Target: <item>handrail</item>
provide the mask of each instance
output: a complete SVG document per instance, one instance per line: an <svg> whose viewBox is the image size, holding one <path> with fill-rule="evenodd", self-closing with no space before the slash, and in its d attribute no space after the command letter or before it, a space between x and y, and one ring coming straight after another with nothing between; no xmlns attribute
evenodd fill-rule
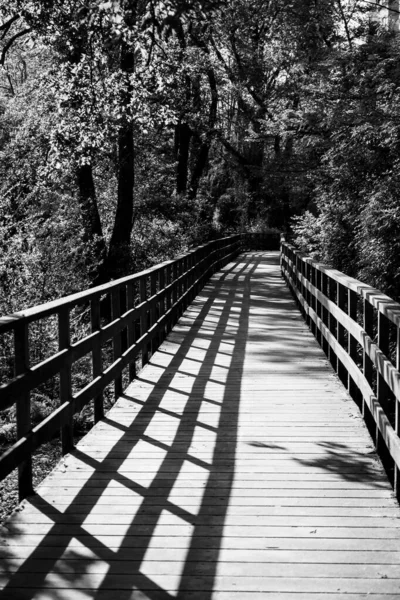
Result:
<svg viewBox="0 0 400 600"><path fill-rule="evenodd" d="M304 317L349 392L359 405L367 425L398 497L400 492L400 304L376 289L325 265L319 263L304 255L282 238L281 243L281 265L282 273L297 301Z"/></svg>
<svg viewBox="0 0 400 600"><path fill-rule="evenodd" d="M243 234L238 234L210 242L176 258L136 274L57 300L0 318L0 334L12 332L14 337L15 378L0 386L0 411L16 404L17 435L18 441L0 456L0 481L18 466L18 483L20 500L32 492L32 453L61 430L62 448L64 454L73 448L73 416L94 399L94 422L104 417L103 390L114 381L115 398L122 394L122 370L129 367L129 381L135 377L137 356L141 355L142 366L147 362L149 351L154 352L211 275L227 263L242 250ZM56 316L58 320L58 351L37 365L30 367L29 326L50 316ZM59 376L60 406L34 428L31 422L31 391L55 376ZM71 343L70 313L73 308L90 302L90 333L75 343ZM74 363L86 356L91 356L92 380L76 394L72 393L71 370ZM113 346L113 363L104 370L102 358L102 344L110 341ZM112 321L105 324L101 316L106 305Z"/></svg>

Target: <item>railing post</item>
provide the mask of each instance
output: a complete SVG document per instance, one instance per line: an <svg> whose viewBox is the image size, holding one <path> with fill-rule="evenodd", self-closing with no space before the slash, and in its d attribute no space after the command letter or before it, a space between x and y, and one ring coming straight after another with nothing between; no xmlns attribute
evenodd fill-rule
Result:
<svg viewBox="0 0 400 600"><path fill-rule="evenodd" d="M380 312L378 312L378 348L389 358L389 337L390 333L389 326L389 320ZM386 414L388 414L390 409L388 400L389 392L389 388L385 381L383 376L378 373L377 378L377 391L378 399Z"/></svg>
<svg viewBox="0 0 400 600"><path fill-rule="evenodd" d="M24 321L15 324L14 330L15 366L15 376L22 375L29 370L29 344L28 325ZM16 400L16 414L17 436L18 440L24 437L31 430L30 401L30 391L21 394ZM25 461L21 462L18 468L18 481L19 497L20 501L33 493L32 482L32 457L30 451Z"/></svg>
<svg viewBox="0 0 400 600"><path fill-rule="evenodd" d="M315 289L316 287L316 268L313 266L311 266L310 277L310 283ZM316 315L317 309L317 299L315 293L311 293L312 298L311 307L313 310ZM317 333L317 326L313 319L311 322L311 330L315 337Z"/></svg>
<svg viewBox="0 0 400 600"><path fill-rule="evenodd" d="M128 349L135 345L136 339L136 322L134 319L130 319L128 326ZM135 304L135 286L132 282L128 282L127 287L127 309L128 311L133 309ZM129 380L132 381L136 376L136 356L134 356L132 361L129 364Z"/></svg>
<svg viewBox="0 0 400 600"><path fill-rule="evenodd" d="M329 309L329 331L336 340L338 337L338 322ZM337 287L332 279L333 278L329 278L329 289L328 291L329 295L329 299L332 303L337 304ZM329 352L329 358L333 368L337 373L338 365L338 359L332 347L330 345Z"/></svg>
<svg viewBox="0 0 400 600"><path fill-rule="evenodd" d="M158 275L156 271L153 271L150 276L150 296L153 297L157 294L157 284L156 279L157 275ZM157 306L155 301L150 311L150 326L153 326L157 321ZM157 333L153 338L151 342L151 349L152 355L156 351L159 345L159 334Z"/></svg>
<svg viewBox="0 0 400 600"><path fill-rule="evenodd" d="M93 380L101 375L103 370L102 351L101 343L100 341L92 347L92 368ZM96 297L91 300L91 329L93 333L101 330L101 321L100 298ZM104 417L103 394L102 392L94 398L94 422L96 423Z"/></svg>
<svg viewBox="0 0 400 600"><path fill-rule="evenodd" d="M121 312L120 309L120 288L118 287L113 289L111 293L112 317L113 321L118 320L120 317ZM120 358L122 353L121 334L117 333L113 338L113 358L114 362ZM121 395L123 390L122 385L122 373L117 375L114 382L115 400Z"/></svg>
<svg viewBox="0 0 400 600"><path fill-rule="evenodd" d="M374 335L373 328L373 308L369 301L364 298L363 303L363 327L367 335L373 340ZM363 351L363 374L368 383L372 386L373 382L373 372L374 374L373 364L364 346ZM362 405L362 413L365 417L365 401L363 398Z"/></svg>
<svg viewBox="0 0 400 600"><path fill-rule="evenodd" d="M322 293L322 274L321 272L318 268L316 271L316 289L320 292ZM322 306L321 302L317 298L316 306L316 310L317 318L321 320L322 322ZM316 336L317 341L322 347L322 334L320 329L317 325Z"/></svg>
<svg viewBox="0 0 400 600"><path fill-rule="evenodd" d="M201 255L199 251L200 250L197 250L194 256L194 283L195 281L194 290L194 296L196 296L199 292L200 286L199 279L201 275L200 270L199 262L201 259Z"/></svg>
<svg viewBox="0 0 400 600"><path fill-rule="evenodd" d="M140 333L141 337L145 335L147 330L147 307L145 306L142 310L140 320ZM146 277L142 277L140 280L140 304L146 302L147 298L147 294ZM142 349L142 368L148 361L148 346L149 345L145 344Z"/></svg>
<svg viewBox="0 0 400 600"><path fill-rule="evenodd" d="M328 278L325 273L321 273L321 290L326 299L328 297ZM323 351L329 359L330 353L330 346L325 336L321 335L322 345ZM322 305L322 321L329 330L329 311Z"/></svg>
<svg viewBox="0 0 400 600"><path fill-rule="evenodd" d="M165 282L167 287L170 287L166 296L166 311L170 311L172 304L172 296L173 296L172 285L172 264L168 264L166 270L165 277L166 281ZM170 316L167 322L166 327L166 334L170 333L172 326L172 317Z"/></svg>
<svg viewBox="0 0 400 600"><path fill-rule="evenodd" d="M185 256L182 260L182 274L183 278L182 285L182 296L186 293L188 288L187 267L187 256ZM188 304L188 299L186 295L185 298L182 302L181 309L181 314L183 313L186 308Z"/></svg>
<svg viewBox="0 0 400 600"><path fill-rule="evenodd" d="M346 293L345 289L343 285L337 282L337 304L340 309L344 312L346 312ZM347 387L348 382L348 378L347 371L343 364L338 358L337 363L337 369L338 375L343 384ZM337 339L340 345L344 348L346 344L345 333L345 327L338 320L337 329Z"/></svg>
<svg viewBox="0 0 400 600"><path fill-rule="evenodd" d="M357 322L357 293L349 288L348 290L348 316L355 322ZM348 353L351 359L357 364L357 342L355 338L348 331ZM357 399L358 388L353 380L349 374L348 377L348 390L353 399Z"/></svg>
<svg viewBox="0 0 400 600"><path fill-rule="evenodd" d="M165 270L165 268L162 268L159 272L159 289L162 293L166 285ZM165 313L165 308L166 304L165 297L162 297L159 302L159 311L160 319ZM166 329L164 324L161 330L159 336L160 334L160 343L162 343L165 338Z"/></svg>
<svg viewBox="0 0 400 600"><path fill-rule="evenodd" d="M172 300L172 304L174 307L174 321L175 323L178 318L178 313L176 305L178 298L178 292L179 294L178 285L178 274L179 276L178 267L178 263L179 262L175 261L172 266L172 279L173 283Z"/></svg>
<svg viewBox="0 0 400 600"><path fill-rule="evenodd" d="M302 279L301 278L300 292L302 296L304 301L306 301L306 289L304 284L305 270L305 265L304 261L300 258L300 271ZM303 303L303 305L302 310L304 318L307 324L309 323L308 318L307 312L305 307Z"/></svg>
<svg viewBox="0 0 400 600"><path fill-rule="evenodd" d="M378 314L378 346L385 356L389 358L390 336L389 319L379 311ZM377 373L377 398L385 413L391 421L393 416L390 404L390 389L383 376ZM381 457L387 455L387 449L379 430L377 430L377 450Z"/></svg>
<svg viewBox="0 0 400 600"><path fill-rule="evenodd" d="M72 401L71 372L71 367L70 360L66 359L60 373L60 404L64 404L65 402L69 402L69 408L65 424L61 427L61 433L62 451L63 455L67 454L73 447L73 408ZM70 348L70 313L68 308L64 308L58 313L59 343L59 349L62 350Z"/></svg>

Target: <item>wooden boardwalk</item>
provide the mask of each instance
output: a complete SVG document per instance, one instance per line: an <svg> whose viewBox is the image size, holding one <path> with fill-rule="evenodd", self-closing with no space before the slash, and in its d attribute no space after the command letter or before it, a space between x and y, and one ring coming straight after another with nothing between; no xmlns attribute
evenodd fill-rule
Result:
<svg viewBox="0 0 400 600"><path fill-rule="evenodd" d="M277 252L253 252L242 256L213 277L148 364L103 421L89 433L2 528L0 600L173 600L290 600L400 600L400 511L357 409L332 370L301 317L279 273Z"/></svg>

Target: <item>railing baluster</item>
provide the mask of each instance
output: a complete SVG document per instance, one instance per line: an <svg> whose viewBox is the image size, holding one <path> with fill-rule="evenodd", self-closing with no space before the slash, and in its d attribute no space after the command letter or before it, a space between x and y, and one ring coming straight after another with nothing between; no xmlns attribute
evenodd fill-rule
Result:
<svg viewBox="0 0 400 600"><path fill-rule="evenodd" d="M113 289L111 295L112 317L113 322L119 318L121 313L120 308L120 287L116 287L118 288ZM113 338L113 358L114 362L120 358L122 353L121 333L117 333ZM116 376L114 382L114 386L115 400L121 395L123 390L122 383L122 372Z"/></svg>
<svg viewBox="0 0 400 600"><path fill-rule="evenodd" d="M333 337L337 339L338 334L337 327L337 321L336 319L329 310L329 330ZM337 287L334 282L330 277L329 279L329 300L334 303L335 303L337 291ZM329 352L329 358L332 365L333 369L337 372L338 359L332 347L330 345Z"/></svg>
<svg viewBox="0 0 400 600"><path fill-rule="evenodd" d="M135 304L135 284L131 282L128 282L127 287L127 309L128 311L133 309ZM128 349L135 345L136 339L136 321L133 319L131 319L128 325ZM129 364L129 380L132 381L136 376L136 355Z"/></svg>
<svg viewBox="0 0 400 600"><path fill-rule="evenodd" d="M157 283L156 281L157 273L153 271L150 276L150 296L155 296L157 291ZM156 323L157 319L157 306L155 302L154 302L152 307L150 311L150 327ZM152 355L156 351L159 345L159 337L158 332L153 338L151 344L151 349Z"/></svg>
<svg viewBox="0 0 400 600"><path fill-rule="evenodd" d="M363 299L363 326L366 333L373 341L374 334L373 329L373 307L367 299ZM369 357L365 347L364 346L363 353L363 374L365 378L372 387L373 381L373 363ZM362 413L365 414L365 400L363 399Z"/></svg>
<svg viewBox="0 0 400 600"><path fill-rule="evenodd" d="M400 403L399 394L400 370L400 329L398 323L400 316L400 305L378 291L344 274L314 262L297 251L290 244L282 243L282 269L290 272L285 260L286 256L293 256L294 271L306 277L309 272L306 265L310 265L317 270L311 273L311 281L320 292L330 301L327 309L320 301L314 302L304 290L304 286L293 276L293 282L288 281L292 288L297 288L311 305L332 336L337 339L338 345L332 340L332 347L322 338L322 346L349 392L362 411L368 428L374 438L379 453L391 482L393 482L393 466L394 468L394 486L397 496L400 497ZM397 339L396 370L392 364L391 329L396 325ZM361 298L363 302L363 328L358 321L358 304ZM375 309L378 313L378 344L374 338ZM381 405L384 413L376 410L376 396ZM367 335L371 339L367 344L362 343ZM316 336L319 342L321 337L317 329ZM341 316L335 305L346 315ZM375 373L377 380L377 389L375 394ZM363 347L361 368L361 354L359 347ZM380 347L381 353L376 352L376 346ZM314 330L313 323L309 326Z"/></svg>
<svg viewBox="0 0 400 600"><path fill-rule="evenodd" d="M378 346L383 353L388 357L389 356L390 336L389 321L386 316L379 312L378 313ZM389 420L392 420L390 401L389 388L383 376L379 372L377 375L377 398L385 413L389 418ZM379 430L377 432L377 440L376 444L378 452L383 458L387 453L387 449L381 434Z"/></svg>
<svg viewBox="0 0 400 600"><path fill-rule="evenodd" d="M346 312L346 291L345 287L341 284L337 282L337 304L340 309L344 312ZM338 358L337 363L337 369L338 375L343 384L347 387L348 383L348 376L347 371L345 367L342 362ZM337 328L337 338L340 345L345 348L346 344L345 333L345 328L340 321L338 321Z"/></svg>
<svg viewBox="0 0 400 600"><path fill-rule="evenodd" d="M177 283L178 275L178 261L175 261L172 266L172 279L173 283L172 300L172 305L175 305L177 301L178 297L178 281ZM176 308L174 312L176 316Z"/></svg>
<svg viewBox="0 0 400 600"><path fill-rule="evenodd" d="M141 337L146 334L147 328L147 307L143 307L140 319L140 333ZM141 304L147 301L147 278L143 276L140 280L140 300ZM144 344L142 351L142 368L148 361L148 344Z"/></svg>
<svg viewBox="0 0 400 600"><path fill-rule="evenodd" d="M15 378L2 387L2 406L6 408L16 403L17 425L17 434L19 441L27 436L30 446L24 441L22 447L26 450L20 463L21 444L10 449L1 464L1 471L3 478L19 464L19 491L21 499L32 492L32 453L43 443L52 438L60 423L60 413L55 413L38 425L35 435L31 436L30 391L55 377L60 377L59 396L61 404L69 403L62 412L61 435L64 454L73 447L73 414L94 400L94 421L98 422L104 416L103 389L114 380L116 398L122 393L123 369L129 366L129 381L136 376L134 351L138 336L145 336L150 325L154 325L160 316L171 310L170 316L157 336L161 339L170 330L186 307L211 275L227 262L227 257L239 253L245 239L242 234L222 240L217 240L204 245L157 269L148 271L75 294L59 300L12 315L12 320L8 317L0 318L0 332L7 333L14 330L15 356ZM29 350L28 325L52 316L58 317L59 353L55 353L33 369L29 369ZM71 344L70 317L74 308L85 304L90 303L91 333ZM72 391L72 365L85 358L91 358L92 380L73 396ZM113 343L113 366L104 370L102 345ZM169 289L163 298L156 298L153 306L149 309L147 281L150 276L150 290L153 297L168 285ZM143 365L148 361L148 344L141 348ZM138 287L140 300L144 307L142 312L136 308ZM109 320L111 315L111 321L102 325L103 310ZM128 348L133 351L129 353L129 365L124 355ZM153 353L158 345L156 338L152 345ZM126 315L127 311L134 313L129 321ZM86 311L82 311L81 317L85 319Z"/></svg>
<svg viewBox="0 0 400 600"><path fill-rule="evenodd" d="M322 275L321 271L317 268L316 277L316 287L319 292L322 292ZM317 315L320 320L322 320L322 305L319 299L317 302L316 311ZM319 344L322 345L322 341L323 337L320 329L317 327L316 333L316 337Z"/></svg>
<svg viewBox="0 0 400 600"><path fill-rule="evenodd" d="M311 305L311 293L308 288L307 284L310 280L310 272L311 266L307 263L305 263L304 275L305 277L306 282L305 289L305 295L306 301L308 305L308 312ZM311 318L309 312L307 314L307 322L309 327L311 328L312 319Z"/></svg>
<svg viewBox="0 0 400 600"><path fill-rule="evenodd" d="M93 380L101 375L103 370L102 351L100 340L98 343L93 346L92 353L92 370ZM91 300L91 329L93 333L101 330L101 321L100 298L96 297ZM94 398L94 422L96 423L104 417L103 394L102 392Z"/></svg>
<svg viewBox="0 0 400 600"><path fill-rule="evenodd" d="M170 311L172 304L172 295L173 293L171 288L172 280L172 269L171 264L168 264L165 271L165 284L170 288L166 295L165 303L166 311ZM172 318L169 318L166 325L166 334L170 333L172 326Z"/></svg>
<svg viewBox="0 0 400 600"><path fill-rule="evenodd" d="M325 273L321 273L321 290L324 296L328 299L328 278ZM330 353L330 346L326 338L322 335L321 338L323 351L329 359ZM322 305L322 320L325 326L329 329L329 311Z"/></svg>
<svg viewBox="0 0 400 600"><path fill-rule="evenodd" d="M62 452L65 456L73 447L73 412L72 397L71 374L71 367L70 360L67 359L64 363L63 367L60 372L60 405L66 402L70 402L68 413L61 431ZM58 313L59 345L60 350L68 349L70 346L70 313L68 308L64 308Z"/></svg>
<svg viewBox="0 0 400 600"><path fill-rule="evenodd" d="M357 295L355 291L348 289L348 313L349 317L353 319L353 321L357 322ZM348 352L353 361L357 364L357 342L355 338L348 331ZM357 396L357 388L355 384L349 374L348 379L348 390L351 396L355 399Z"/></svg>
<svg viewBox="0 0 400 600"><path fill-rule="evenodd" d="M387 356L389 356L389 320L380 312L378 312L378 346L383 353ZM385 412L388 413L390 408L388 400L389 392L388 386L383 376L378 373L377 382L377 393L378 399Z"/></svg>
<svg viewBox="0 0 400 600"><path fill-rule="evenodd" d="M310 265L310 282L315 289L316 283L316 270L314 266ZM312 300L311 301L311 307L313 310L315 314L316 312L316 305L317 301L314 292L312 292L311 295ZM316 324L313 319L312 321L311 319L311 330L314 335L316 335L317 328Z"/></svg>
<svg viewBox="0 0 400 600"><path fill-rule="evenodd" d="M164 267L163 269L160 270L159 275L159 286L160 292L165 289L166 283L166 279L165 275L166 271ZM160 299L159 304L159 313L161 319L165 313L166 302L165 297L164 297ZM160 343L162 343L165 338L166 329L165 325L164 325L161 330L159 336L160 334Z"/></svg>
<svg viewBox="0 0 400 600"><path fill-rule="evenodd" d="M15 324L14 331L15 369L15 376L24 375L29 369L29 343L28 326L24 320ZM24 437L28 433L31 428L30 401L30 392L28 391L21 394L16 400L16 414L17 436L18 440ZM32 494L33 490L32 485L32 457L31 451L24 461L19 464L18 471L18 479L19 499L21 500Z"/></svg>

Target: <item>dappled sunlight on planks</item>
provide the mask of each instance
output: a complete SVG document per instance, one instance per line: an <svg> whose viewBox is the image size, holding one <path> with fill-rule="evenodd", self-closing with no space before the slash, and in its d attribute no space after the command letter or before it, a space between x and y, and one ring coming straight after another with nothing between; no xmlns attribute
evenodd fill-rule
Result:
<svg viewBox="0 0 400 600"><path fill-rule="evenodd" d="M214 275L143 370L108 414L59 465L34 495L6 523L0 548L2 563L0 600L169 600L279 600L395 599L400 595L400 511L359 414L294 307L293 302L280 277L276 254L251 252Z"/></svg>

